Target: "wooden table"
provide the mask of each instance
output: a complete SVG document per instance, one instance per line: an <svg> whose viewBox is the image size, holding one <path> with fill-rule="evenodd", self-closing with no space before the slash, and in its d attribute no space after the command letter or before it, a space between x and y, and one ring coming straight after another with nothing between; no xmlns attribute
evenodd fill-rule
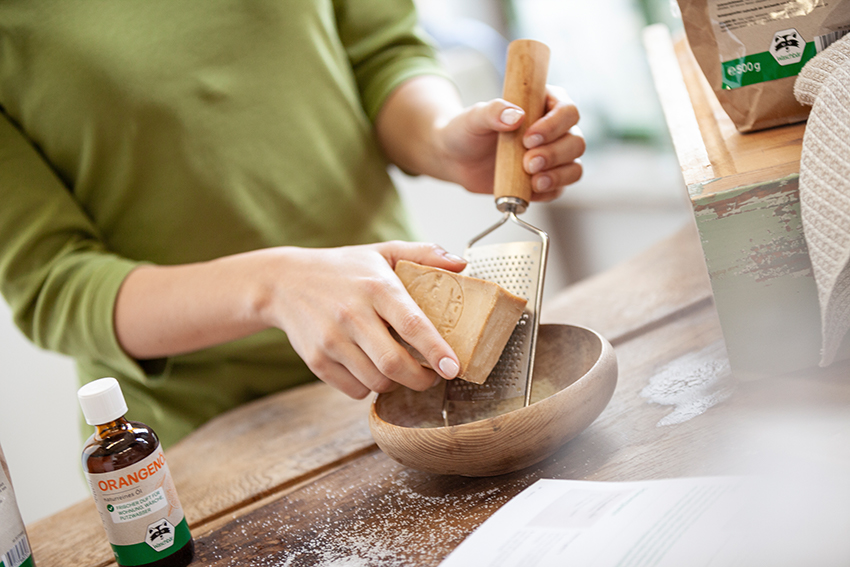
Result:
<svg viewBox="0 0 850 567"><path fill-rule="evenodd" d="M673 39L663 25L649 27L643 37L657 90L694 211L733 370L737 375L765 376L781 371L816 366L820 359L821 335L817 291L802 227L799 199L799 174L805 122L744 134L740 133L723 110L696 61L684 36ZM846 341L841 357L850 356L850 341Z"/></svg>
<svg viewBox="0 0 850 567"><path fill-rule="evenodd" d="M627 263L564 290L542 310L544 322L577 323L598 330L614 344L620 367L618 387L608 407L589 428L544 462L517 473L491 478L463 478L422 473L394 463L373 444L367 424L369 401L354 401L319 382L261 400L214 419L166 453L196 544L196 565L228 566L371 565L383 566L436 565L493 512L540 477L620 481L728 473L738 464L727 456L740 438L736 424L755 407L783 410L788 407L846 408L850 398L847 366L808 376L787 376L768 381L737 383L731 377L696 230L690 226ZM88 567L114 564L93 502L86 500L27 527L38 567ZM658 398L658 391L686 393L695 384L718 403L702 412L687 409L687 398ZM753 455L751 446L741 454Z"/></svg>

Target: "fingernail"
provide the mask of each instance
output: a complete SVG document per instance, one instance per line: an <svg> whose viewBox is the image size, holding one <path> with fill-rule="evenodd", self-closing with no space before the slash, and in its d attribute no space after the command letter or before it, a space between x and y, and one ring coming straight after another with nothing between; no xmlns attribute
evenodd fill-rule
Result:
<svg viewBox="0 0 850 567"><path fill-rule="evenodd" d="M541 176L537 182L536 187L538 191L544 191L550 188L552 184L552 179L548 176Z"/></svg>
<svg viewBox="0 0 850 567"><path fill-rule="evenodd" d="M433 388L434 387L438 386L444 380L441 376L437 375L436 375L435 379L431 387Z"/></svg>
<svg viewBox="0 0 850 567"><path fill-rule="evenodd" d="M529 149L536 147L542 144L544 140L542 135L535 134L530 136L529 136L524 139L524 146Z"/></svg>
<svg viewBox="0 0 850 567"><path fill-rule="evenodd" d="M520 110L513 108L507 108L502 112L500 116L500 120L504 123L508 125L514 125L519 121L523 114Z"/></svg>
<svg viewBox="0 0 850 567"><path fill-rule="evenodd" d="M529 173L533 174L538 172L542 170L545 165L545 159L541 156L535 156L529 163Z"/></svg>
<svg viewBox="0 0 850 567"><path fill-rule="evenodd" d="M451 379L456 377L459 371L459 365L455 361L448 357L442 358L439 363L439 367L443 374L447 379Z"/></svg>
<svg viewBox="0 0 850 567"><path fill-rule="evenodd" d="M453 262L460 263L466 263L466 260L461 257L458 256L447 251L443 250L442 253L443 257Z"/></svg>

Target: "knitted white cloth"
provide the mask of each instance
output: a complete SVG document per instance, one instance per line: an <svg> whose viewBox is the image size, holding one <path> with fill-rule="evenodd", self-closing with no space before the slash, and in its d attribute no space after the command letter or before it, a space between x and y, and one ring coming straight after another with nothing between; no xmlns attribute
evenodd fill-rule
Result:
<svg viewBox="0 0 850 567"><path fill-rule="evenodd" d="M813 107L804 133L800 171L799 186L803 228L817 287L821 313L822 331L821 366L827 366L833 362L844 337L850 327L850 34L832 45L807 63L796 80L794 92L798 101Z"/></svg>

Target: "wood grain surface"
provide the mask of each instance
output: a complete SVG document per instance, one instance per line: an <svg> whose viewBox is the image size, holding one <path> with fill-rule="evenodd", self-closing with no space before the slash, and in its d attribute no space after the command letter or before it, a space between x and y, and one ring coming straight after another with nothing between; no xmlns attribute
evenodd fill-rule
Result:
<svg viewBox="0 0 850 567"><path fill-rule="evenodd" d="M718 472L709 459L714 447L723 445L723 435L707 427L708 413L676 426L661 427L657 424L671 409L642 398L640 393L658 367L687 357L696 346L700 352L721 340L712 306L706 305L684 319L622 343L619 350L624 378L608 407L596 422L547 460L531 468L498 477L474 478L428 474L404 467L380 452L368 454L311 483L221 527L199 540L197 565L259 565L296 566L341 564L394 566L435 566L496 509L541 477L602 480L632 480ZM684 360L683 366L714 362L717 351L710 349L695 361ZM658 353L648 359L647 352Z"/></svg>
<svg viewBox="0 0 850 567"><path fill-rule="evenodd" d="M436 388L423 392L401 389L378 396L371 407L370 426L377 445L395 460L417 470L468 476L491 476L504 474L525 468L549 456L593 422L609 402L617 381L616 357L610 344L591 329L566 325L542 325L540 329L530 406L522 407L520 399L498 400L492 408L479 401L465 406L473 415L445 427L442 419L443 389ZM456 407L453 411L455 421L462 410Z"/></svg>
<svg viewBox="0 0 850 567"><path fill-rule="evenodd" d="M695 223L688 223L667 239L609 270L576 283L544 304L541 314L541 323L575 324L596 330L615 346L632 336L642 333L648 328L664 324L666 320L712 301L712 291Z"/></svg>
<svg viewBox="0 0 850 567"><path fill-rule="evenodd" d="M216 418L168 450L166 456L193 536L203 532L206 524L272 494L298 484L305 476L313 478L328 468L355 457L362 451L375 450L368 426L369 400L354 400L319 382L246 404L237 411ZM62 511L26 527L38 565L99 566L113 564L112 554L92 499L86 499Z"/></svg>
<svg viewBox="0 0 850 567"><path fill-rule="evenodd" d="M716 311L708 293L698 238L691 226L609 273L564 290L547 315L550 320L581 321L615 339L620 380L608 406L588 428L539 464L504 476L474 478L424 473L398 464L373 446L367 430L368 401L353 401L319 382L244 406L209 423L169 451L168 458L196 540L197 554L193 565L274 567L358 565L381 566L436 565L499 507L539 478L627 481L689 475L723 474L739 470L737 456L756 453L741 434L741 421L759 407L781 415L801 404L844 411L850 400L847 364L810 375L779 377L774 381L739 382L731 377ZM109 553L93 506L87 501L28 527L39 567L78 567L110 564ZM847 445L843 437L826 437L835 447Z"/></svg>
<svg viewBox="0 0 850 567"><path fill-rule="evenodd" d="M654 26L644 37L655 82L686 183L707 264L715 305L720 317L732 368L737 376L764 377L791 370L811 368L820 363L821 317L818 296L801 219L799 187L800 158L806 123L795 124L741 134L723 110L693 56L685 36L674 41L663 26ZM839 359L850 357L850 338L839 353Z"/></svg>
<svg viewBox="0 0 850 567"><path fill-rule="evenodd" d="M522 123L516 131L499 133L495 169L494 196L497 201L504 197L515 197L520 199L527 205L532 198L531 176L526 173L523 167L523 157L526 151L522 138L529 125L543 116L545 108L546 82L548 71L550 51L546 45L534 40L513 40L508 48L503 94L504 99L522 108L526 115Z"/></svg>
<svg viewBox="0 0 850 567"><path fill-rule="evenodd" d="M723 110L701 71L685 38L676 38L672 53L664 44L672 41L655 27L652 33L644 34L644 42L650 56L656 88L662 98L671 135L687 186L692 195L703 196L761 181L777 180L798 171L805 123L796 124L743 134L739 132ZM683 100L680 85L683 80L690 102Z"/></svg>

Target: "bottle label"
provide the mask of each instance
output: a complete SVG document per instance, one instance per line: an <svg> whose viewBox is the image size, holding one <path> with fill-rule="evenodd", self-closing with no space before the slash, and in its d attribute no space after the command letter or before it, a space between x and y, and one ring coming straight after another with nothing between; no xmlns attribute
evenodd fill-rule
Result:
<svg viewBox="0 0 850 567"><path fill-rule="evenodd" d="M34 563L31 556L31 552L24 525L20 515L15 496L2 459L2 452L0 452L0 567L33 567Z"/></svg>
<svg viewBox="0 0 850 567"><path fill-rule="evenodd" d="M152 454L131 466L107 473L85 473L116 559L120 565L129 566L143 565L163 558L181 549L191 537L162 449L159 445Z"/></svg>

